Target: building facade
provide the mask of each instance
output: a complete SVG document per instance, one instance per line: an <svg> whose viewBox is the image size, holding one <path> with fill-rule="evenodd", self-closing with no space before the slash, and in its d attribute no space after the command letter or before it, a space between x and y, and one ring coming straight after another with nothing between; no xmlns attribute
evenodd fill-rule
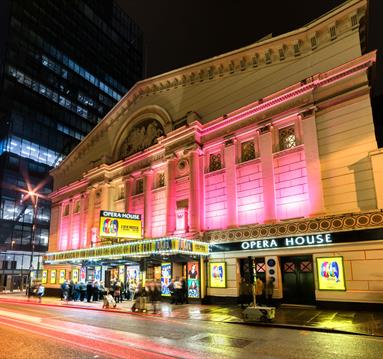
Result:
<svg viewBox="0 0 383 359"><path fill-rule="evenodd" d="M52 173L54 182L52 218L48 253L45 259L44 283L55 289L65 279L94 279L107 281L114 276L127 281L134 266L141 272L141 279L164 279L164 268L170 264L174 276L186 276L191 286L190 268L198 264L200 284L199 299L214 301L236 301L241 277L253 282L255 276L265 279L274 278L275 285L274 298L286 303L355 302L383 303L383 187L383 152L377 147L370 102L368 75L376 60L376 52L362 54L360 25L366 13L366 0L352 0L304 27L283 35L137 83L110 113ZM125 213L140 214L142 221L142 238L127 242L117 235L111 240L105 233L105 214L105 210L112 217Z"/></svg>
<svg viewBox="0 0 383 359"><path fill-rule="evenodd" d="M143 75L143 39L141 29L112 1L31 1L7 0L0 3L0 229L0 290L24 287L31 263L34 270L41 269L42 253L47 251L50 216L50 201L46 197L52 190L52 182L48 174L87 134ZM39 197L35 216L34 205L24 192L32 189L38 191ZM34 219L36 226L35 234L32 229ZM34 246L34 258L32 263L31 252Z"/></svg>

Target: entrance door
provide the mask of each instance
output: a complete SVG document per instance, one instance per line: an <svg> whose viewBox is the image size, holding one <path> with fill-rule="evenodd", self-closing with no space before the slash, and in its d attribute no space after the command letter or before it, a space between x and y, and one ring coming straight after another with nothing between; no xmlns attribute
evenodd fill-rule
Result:
<svg viewBox="0 0 383 359"><path fill-rule="evenodd" d="M293 257L281 257L281 263L283 286L283 300L285 303L298 304L315 304L315 288L313 270L313 261L312 256L295 256Z"/></svg>

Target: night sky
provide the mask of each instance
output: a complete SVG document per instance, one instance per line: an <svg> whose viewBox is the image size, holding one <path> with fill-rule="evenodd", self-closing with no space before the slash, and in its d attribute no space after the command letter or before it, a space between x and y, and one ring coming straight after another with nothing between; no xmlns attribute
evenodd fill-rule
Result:
<svg viewBox="0 0 383 359"><path fill-rule="evenodd" d="M270 33L274 36L296 29L315 19L344 2L344 0L291 0L287 1L225 0L118 0L119 4L144 32L146 47L147 77L153 76L251 44Z"/></svg>

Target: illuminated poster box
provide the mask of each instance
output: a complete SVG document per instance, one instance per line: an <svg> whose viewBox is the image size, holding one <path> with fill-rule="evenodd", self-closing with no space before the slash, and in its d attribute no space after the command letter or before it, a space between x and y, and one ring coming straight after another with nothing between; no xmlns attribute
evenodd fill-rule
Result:
<svg viewBox="0 0 383 359"><path fill-rule="evenodd" d="M42 274L42 278L41 282L42 284L46 284L47 282L48 272L47 270L43 270Z"/></svg>
<svg viewBox="0 0 383 359"><path fill-rule="evenodd" d="M209 279L210 287L213 288L226 288L226 262L209 262Z"/></svg>
<svg viewBox="0 0 383 359"><path fill-rule="evenodd" d="M200 277L199 266L199 262L188 262L187 264L188 274L188 278L187 282L188 288L188 297L191 298L199 298L200 296Z"/></svg>
<svg viewBox="0 0 383 359"><path fill-rule="evenodd" d="M56 284L56 270L51 270L50 273L50 284Z"/></svg>
<svg viewBox="0 0 383 359"><path fill-rule="evenodd" d="M78 283L79 279L79 270L77 269L73 269L72 272L72 279L74 283Z"/></svg>
<svg viewBox="0 0 383 359"><path fill-rule="evenodd" d="M346 291L343 261L343 257L337 256L339 257L324 257L316 258L318 282L318 289L321 290Z"/></svg>
<svg viewBox="0 0 383 359"><path fill-rule="evenodd" d="M100 237L117 238L142 239L142 226L141 215L137 214L132 214L128 213L107 211L100 211Z"/></svg>
<svg viewBox="0 0 383 359"><path fill-rule="evenodd" d="M172 264L167 262L161 264L161 292L162 296L169 296L171 295L168 287L171 282L172 274Z"/></svg>
<svg viewBox="0 0 383 359"><path fill-rule="evenodd" d="M59 273L59 284L61 284L65 281L66 277L66 270L60 270Z"/></svg>

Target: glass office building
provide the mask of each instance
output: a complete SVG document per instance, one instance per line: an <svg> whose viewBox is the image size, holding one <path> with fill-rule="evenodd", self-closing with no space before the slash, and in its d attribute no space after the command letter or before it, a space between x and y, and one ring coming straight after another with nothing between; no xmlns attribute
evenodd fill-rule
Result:
<svg viewBox="0 0 383 359"><path fill-rule="evenodd" d="M113 1L91 0L58 1L50 0L3 0L0 4L0 291L4 289L11 290L24 288L31 267L38 276L41 265L41 255L47 250L50 218L50 203L46 196L51 192L51 181L48 174L84 137L143 75L143 36L141 30ZM23 192L36 187L39 193L37 208L34 213L32 200ZM34 251L31 263L32 246Z"/></svg>

